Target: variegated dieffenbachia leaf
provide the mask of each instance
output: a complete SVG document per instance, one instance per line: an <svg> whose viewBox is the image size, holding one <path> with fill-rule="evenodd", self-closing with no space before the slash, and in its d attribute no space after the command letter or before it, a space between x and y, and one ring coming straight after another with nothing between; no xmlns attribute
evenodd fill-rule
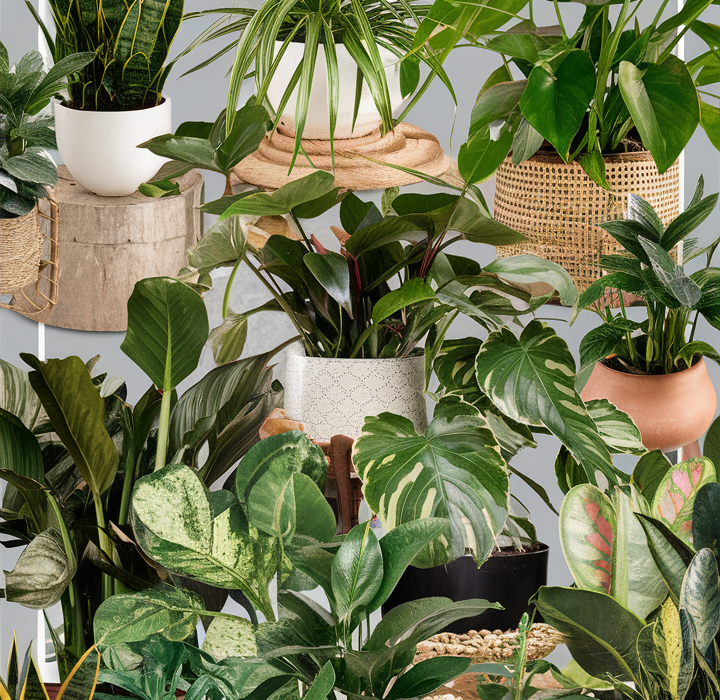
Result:
<svg viewBox="0 0 720 700"><path fill-rule="evenodd" d="M250 621L242 618L215 617L208 627L202 646L203 651L207 652L218 662L225 658L232 657L255 657L257 653L257 646L255 638L254 627Z"/></svg>
<svg viewBox="0 0 720 700"><path fill-rule="evenodd" d="M579 588L607 593L624 606L643 618L657 608L667 596L668 590L654 562L643 530L634 513L631 501L620 488L616 488L611 499L594 485L584 484L570 490L563 503L560 515L560 536L567 563Z"/></svg>
<svg viewBox="0 0 720 700"><path fill-rule="evenodd" d="M439 565L471 551L477 562L483 562L493 549L496 537L504 527L509 505L509 477L506 464L498 452L497 443L486 421L479 415L460 415L451 420L442 416L434 419L423 435L419 435L409 419L384 412L377 417L366 418L362 434L355 444L353 461L364 483L365 498L373 511L377 513L388 531L401 524L427 517L444 518L449 524L449 540L442 536L421 553L415 563L425 566Z"/></svg>
<svg viewBox="0 0 720 700"><path fill-rule="evenodd" d="M139 544L148 557L172 571L220 588L242 590L255 607L269 619L274 618L268 591L269 583L275 575L279 564L280 548L276 538L265 536L249 525L245 514L236 497L228 491L209 492L199 475L188 466L172 464L137 481L132 499L133 528Z"/></svg>
<svg viewBox="0 0 720 700"><path fill-rule="evenodd" d="M597 484L596 472L601 472L612 484L618 481L609 450L575 387L575 362L565 342L548 326L535 319L517 337L507 328L490 333L480 349L476 361L476 371L479 385L500 411L514 420L527 425L544 426L560 439L580 465L584 468L591 483Z"/></svg>
<svg viewBox="0 0 720 700"><path fill-rule="evenodd" d="M679 537L687 544L692 546L692 521L695 498L700 488L706 484L716 482L717 476L715 468L710 460L705 458L689 459L674 466L667 473L655 492L652 502L652 508L651 515L661 520Z"/></svg>

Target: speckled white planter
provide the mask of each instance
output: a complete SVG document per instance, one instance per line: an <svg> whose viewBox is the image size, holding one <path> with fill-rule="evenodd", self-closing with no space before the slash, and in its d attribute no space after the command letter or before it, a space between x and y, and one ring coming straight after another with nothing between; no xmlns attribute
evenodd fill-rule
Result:
<svg viewBox="0 0 720 700"><path fill-rule="evenodd" d="M424 393L424 356L395 359L332 359L307 357L303 354L290 354L287 359L285 385L285 409L289 417L302 422L308 435L314 439L325 440L340 434L355 438L359 436L366 416L373 416L383 412L391 412L410 419L418 431L424 431L427 426L426 403Z"/></svg>

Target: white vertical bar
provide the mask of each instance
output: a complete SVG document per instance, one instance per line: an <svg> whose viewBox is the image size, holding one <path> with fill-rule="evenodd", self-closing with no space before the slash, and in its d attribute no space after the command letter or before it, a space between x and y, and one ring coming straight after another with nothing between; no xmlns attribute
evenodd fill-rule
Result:
<svg viewBox="0 0 720 700"><path fill-rule="evenodd" d="M685 208L685 153L684 149L679 158L680 182L680 189L679 206L681 213ZM684 61L685 57L685 35L680 40L677 46L677 56ZM684 4L684 0L677 0L677 6L678 12L682 11ZM682 254L682 249L680 249L680 254Z"/></svg>

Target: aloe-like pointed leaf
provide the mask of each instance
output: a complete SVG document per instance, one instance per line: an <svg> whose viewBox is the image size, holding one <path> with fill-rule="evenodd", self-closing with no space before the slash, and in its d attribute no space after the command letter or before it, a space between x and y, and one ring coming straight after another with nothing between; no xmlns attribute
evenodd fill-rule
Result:
<svg viewBox="0 0 720 700"><path fill-rule="evenodd" d="M687 570L683 582L680 595L680 610L687 613L692 627L694 640L703 655L707 654L710 647L720 628L720 592L717 561L712 550L706 548L698 551Z"/></svg>
<svg viewBox="0 0 720 700"><path fill-rule="evenodd" d="M245 514L237 501L215 508L213 501L214 494L210 494L197 473L183 465L170 465L137 481L132 501L133 513L133 527L139 544L147 556L170 570L220 588L241 589L252 603L269 619L274 618L269 598L268 586L276 572L278 561L278 544L275 539L261 536L248 524Z"/></svg>
<svg viewBox="0 0 720 700"><path fill-rule="evenodd" d="M509 480L506 464L498 452L495 438L482 416L457 416L451 420L441 417L434 419L423 435L418 435L411 420L383 412L379 417L367 417L362 434L355 444L353 461L364 483L364 493L369 506L378 514L386 529L391 530L401 524L428 517L438 517L447 520L449 531L447 542L434 541L415 563L423 567L444 563L470 550L478 562L484 561L490 553L507 517Z"/></svg>
<svg viewBox="0 0 720 700"><path fill-rule="evenodd" d="M119 461L118 452L105 426L105 408L104 403L85 365L80 358L74 356L62 360L53 359L43 362L30 355L22 355L23 359L35 369L29 374L30 381L42 403L55 431L74 460L75 464L93 493L99 496L105 492L114 481Z"/></svg>
<svg viewBox="0 0 720 700"><path fill-rule="evenodd" d="M617 479L608 448L575 388L575 362L565 342L548 326L535 319L517 337L507 328L490 333L480 349L476 361L476 371L479 385L499 410L513 420L527 425L544 426L559 438L585 470L591 483L596 483L596 470L602 473L613 483Z"/></svg>
<svg viewBox="0 0 720 700"><path fill-rule="evenodd" d="M209 325L204 302L197 293L181 282L167 277L143 279L136 284L128 303L128 332L121 346L122 351L146 373L157 387L168 391L175 387L196 368L209 333Z"/></svg>
<svg viewBox="0 0 720 700"><path fill-rule="evenodd" d="M118 644L143 641L152 635L160 635L171 641L182 641L194 633L204 606L202 597L186 589L165 586L135 593L115 595L103 602L96 612L94 620L95 643L101 647L109 647Z"/></svg>

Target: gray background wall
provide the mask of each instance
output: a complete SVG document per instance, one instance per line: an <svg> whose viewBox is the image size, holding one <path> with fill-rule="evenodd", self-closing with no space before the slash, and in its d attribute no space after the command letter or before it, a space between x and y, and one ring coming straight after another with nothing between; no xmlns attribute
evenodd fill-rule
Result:
<svg viewBox="0 0 720 700"><path fill-rule="evenodd" d="M98 354L102 356L98 370L127 378L131 403L145 391L149 381L119 349L124 333L86 333L46 327L6 310L0 310L0 358L22 367L19 352L39 353L41 357L64 357L75 353L86 360ZM470 112L480 87L500 62L496 55L465 47L453 53L445 64L458 96L457 112L443 84L437 81L407 120L435 133L447 151L456 155L467 134ZM225 104L229 58L188 77L180 75L212 52L208 49L200 49L178 65L167 84L166 93L172 98L174 127L187 120L213 121ZM551 546L549 583L567 586L571 581L558 541L557 520L536 495L514 477L513 492L529 507L541 539ZM0 0L0 38L7 46L12 62L29 50L38 46L38 30L22 0ZM684 194L689 202L700 174L704 174L707 193L720 190L720 160L704 132L699 128L684 154ZM537 450L522 452L512 463L545 486L557 508L563 498L554 480L553 463L559 445L554 438L541 438ZM5 658L13 631L17 629L22 649L37 632L37 614L0 600L0 659ZM279 315L252 318L247 355L270 349L292 334L289 323ZM594 325L593 316L585 313L571 329L568 325L569 310L549 306L537 315L551 320L575 354L582 336ZM240 275L232 292L232 307L237 311L254 306L265 296L256 281ZM216 278L216 289L207 296L212 326L218 325L226 275ZM539 25L556 23L551 1L535 0L535 21ZM457 251L485 263L495 257L493 248L462 244ZM184 48L204 25L197 21L183 24L174 48ZM563 3L562 10L568 30L574 29L581 19L583 6ZM332 213L313 223L319 238L332 246L335 240L327 227L335 221ZM717 210L699 232L703 245L719 235ZM451 331L453 336L477 335L479 327L468 320L459 320ZM705 51L704 43L690 34L685 43L685 55L689 59ZM656 11L661 0L646 0L638 16L642 27ZM716 347L720 346L718 332L703 324L699 337ZM17 555L15 551L0 549L0 568L10 570ZM231 3L186 0L187 12ZM222 195L222 182L211 175L207 185L208 198ZM720 9L711 7L702 19L717 24L720 20ZM493 200L494 184L492 180L481 186L489 202ZM720 373L714 364L710 369L715 385L720 387ZM198 376L212 366L212 358L205 357ZM379 201L380 192L361 195ZM672 1L666 15L677 12ZM430 186L418 185L415 190L428 191ZM236 3L257 6L256 0ZM31 0L36 5L44 0Z"/></svg>

